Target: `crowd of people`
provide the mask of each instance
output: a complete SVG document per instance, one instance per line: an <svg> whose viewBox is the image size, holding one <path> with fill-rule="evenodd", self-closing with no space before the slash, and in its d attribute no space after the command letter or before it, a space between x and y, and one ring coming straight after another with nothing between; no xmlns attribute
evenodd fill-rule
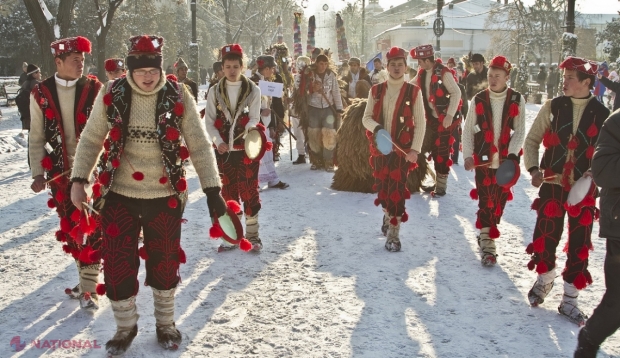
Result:
<svg viewBox="0 0 620 358"><path fill-rule="evenodd" d="M187 77L188 66L181 57L174 63L175 75L166 75L163 68L162 37L142 35L129 38L128 57L106 60L107 84L83 75L85 53L90 53L91 43L83 37L61 39L50 44L56 67L55 75L42 80L38 67L27 64L29 151L34 193L50 188L49 208L55 208L60 219L56 238L76 262L79 283L65 292L85 309L98 309L100 295L108 296L117 326L116 334L105 345L110 355L125 353L138 331L136 301L140 258L146 262L146 284L153 290L157 340L164 349L177 349L183 339L174 322L175 291L179 281L178 266L187 260L181 244L182 215L188 195L185 167L190 159L206 198L214 238L225 235L217 223L230 211L239 222L244 219L248 250L259 252L264 246L259 234L260 182L266 182L269 188L287 189L277 173L279 138L287 130L296 137L298 157L293 164L305 164L308 154L311 170L337 171L337 163L337 132L351 103L366 103L361 120L370 149L369 168L374 178L375 205L382 207L386 251L401 251L400 226L410 219L404 203L411 197L406 178L424 161L433 162L430 183L421 188L437 199L447 196L450 170L462 154L465 171L475 171L475 187L469 195L479 203L476 218L481 264L488 267L497 264L496 242L501 236L499 225L522 161L539 193L531 208L537 211L531 243L526 250L531 259L527 267L538 274L528 295L531 306L540 306L552 290L556 272L556 253L567 213L569 230L560 313L582 328L575 357L594 357L601 343L620 326L619 289L620 225L617 220L620 189L615 179L620 175L620 113L611 114L591 93L597 77L607 85L594 61L569 56L560 65L563 95L547 98L529 131L525 122L525 97L509 85L514 66L504 55L487 60L480 53L464 58L462 63L450 57L445 65L430 44L408 50L393 46L368 72L359 58L350 58L344 68L337 69L328 50L315 49L310 56L291 59L280 49L249 62L240 44L223 45L205 96L206 108L198 109L198 85ZM578 307L578 293L594 280L587 269L593 221L600 216L600 236L608 238L605 277L608 290L590 320ZM566 200L580 178L592 178L601 189L593 186L577 205ZM506 163L517 169L509 184L500 183L499 172ZM282 95L269 96L260 89L265 82L282 84ZM538 77L541 88L555 92L556 78L549 82L550 73ZM249 138L259 134L257 154L248 152ZM218 251L227 251L242 246L224 240ZM409 57L418 63L413 73L406 64ZM600 208L596 208L596 198L601 195ZM540 144L546 148L539 159ZM102 269L104 282L97 282Z"/></svg>

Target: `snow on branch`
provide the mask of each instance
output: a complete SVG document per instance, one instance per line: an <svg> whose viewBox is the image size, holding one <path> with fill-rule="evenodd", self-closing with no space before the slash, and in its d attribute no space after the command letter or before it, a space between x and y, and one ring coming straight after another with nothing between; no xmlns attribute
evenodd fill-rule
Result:
<svg viewBox="0 0 620 358"><path fill-rule="evenodd" d="M44 15L47 20L47 21L51 22L54 18L52 14L49 11L46 4L45 4L44 0L38 0L39 4ZM59 36L56 37L59 38Z"/></svg>

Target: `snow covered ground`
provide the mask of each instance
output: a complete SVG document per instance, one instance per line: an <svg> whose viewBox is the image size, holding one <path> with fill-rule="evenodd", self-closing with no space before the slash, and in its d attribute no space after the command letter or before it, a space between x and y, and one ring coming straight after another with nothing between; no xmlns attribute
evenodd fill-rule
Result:
<svg viewBox="0 0 620 358"><path fill-rule="evenodd" d="M189 168L190 199L185 214L182 245L189 258L180 270L183 280L176 293L176 323L183 335L182 347L176 352L163 352L156 343L151 290L143 286L138 295L139 333L125 357L443 357L572 357L579 328L558 315L557 307L561 298L562 277L556 278L556 287L541 308L530 308L526 296L536 276L526 268L525 246L530 242L536 214L528 207L537 194L525 174L515 187L515 200L508 203L500 229L498 266L489 269L480 265L474 224L476 204L468 195L473 185L473 173L464 171L462 166L453 166L448 196L435 200L424 194L415 194L406 204L411 219L401 227L402 253L389 253L383 247L385 238L380 234L381 210L373 205L374 195L333 191L330 187L332 174L309 171L309 165L292 166L286 141L278 174L292 186L285 190L265 189L261 194L263 205L260 220L264 249L259 255L237 251L217 254L218 242L207 238L209 221L205 213L206 203L195 173ZM77 301L68 299L63 290L78 283L73 260L63 252L53 235L59 224L55 212L46 207L47 193L32 193L24 143L18 134L21 127L15 107L3 109L0 132L0 357L34 357L45 355L56 357L105 356L103 346L116 330L108 299L102 299L100 309L93 314L80 309ZM595 224L594 247L589 266L595 283L580 296L581 308L590 315L604 293L603 271L604 240L597 237L598 228ZM620 356L620 334L616 333L604 344L599 357ZM88 341L93 349L57 348L72 345L65 340ZM527 117L530 124L540 106L528 105ZM17 342L26 343L23 349L16 352ZM560 252L559 263L562 268L565 255ZM57 349L44 347L46 341Z"/></svg>

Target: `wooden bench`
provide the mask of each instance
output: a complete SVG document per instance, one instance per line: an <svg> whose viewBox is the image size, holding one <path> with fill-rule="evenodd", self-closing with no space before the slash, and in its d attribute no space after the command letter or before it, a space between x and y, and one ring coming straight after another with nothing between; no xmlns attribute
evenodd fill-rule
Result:
<svg viewBox="0 0 620 358"><path fill-rule="evenodd" d="M6 106L8 107L11 103L12 101L14 104L17 95L21 87L19 85L7 84L6 84L3 89L4 94L3 92L5 99L6 97Z"/></svg>

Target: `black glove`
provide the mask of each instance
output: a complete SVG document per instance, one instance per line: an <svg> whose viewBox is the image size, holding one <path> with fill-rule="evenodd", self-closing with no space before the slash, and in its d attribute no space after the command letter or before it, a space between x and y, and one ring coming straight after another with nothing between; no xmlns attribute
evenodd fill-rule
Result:
<svg viewBox="0 0 620 358"><path fill-rule="evenodd" d="M214 211L218 218L222 216L226 213L226 203L224 199L220 193L222 188L218 187L212 187L203 189L203 191L207 197L207 203L209 211L209 215L212 216Z"/></svg>
<svg viewBox="0 0 620 358"><path fill-rule="evenodd" d="M520 162L520 157L517 155L513 153L512 153L510 154L509 154L507 158L513 160L517 162L518 165Z"/></svg>

